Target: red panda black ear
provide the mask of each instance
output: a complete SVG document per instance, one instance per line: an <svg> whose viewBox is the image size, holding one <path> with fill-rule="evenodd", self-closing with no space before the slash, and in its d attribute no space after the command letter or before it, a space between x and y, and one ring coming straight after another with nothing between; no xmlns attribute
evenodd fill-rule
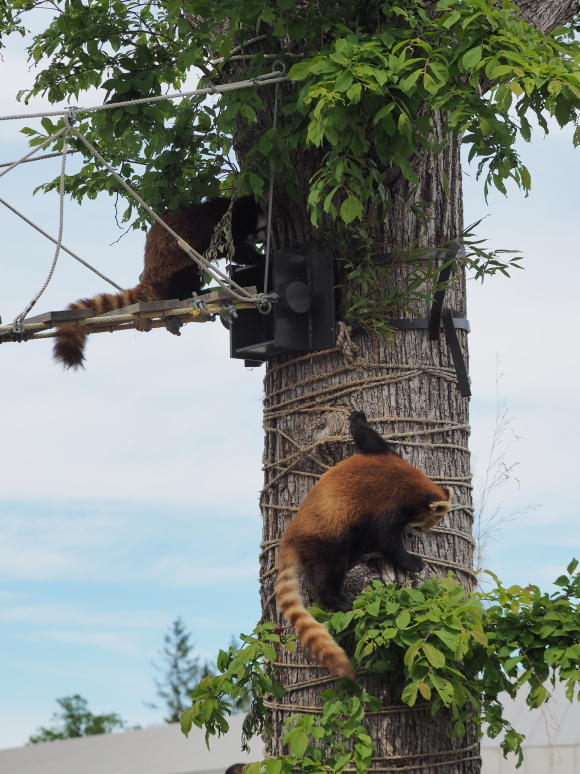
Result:
<svg viewBox="0 0 580 774"><path fill-rule="evenodd" d="M447 496L448 501L452 501L451 500L454 494L454 491L452 487L444 486L441 487L442 490Z"/></svg>

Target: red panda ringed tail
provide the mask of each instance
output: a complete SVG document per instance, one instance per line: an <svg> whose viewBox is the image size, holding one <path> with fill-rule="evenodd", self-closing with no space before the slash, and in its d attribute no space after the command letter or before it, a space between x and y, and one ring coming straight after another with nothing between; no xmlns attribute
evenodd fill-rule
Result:
<svg viewBox="0 0 580 774"><path fill-rule="evenodd" d="M342 611L350 609L350 602L340 593L345 574L368 553L379 552L396 567L411 573L418 573L424 565L422 560L408 552L403 543L404 531L424 532L430 529L449 511L452 488L437 486L422 472L401 458L384 439L369 426L364 412L353 412L350 417L351 433L360 452L344 460L325 472L308 494L282 537L277 562L276 598L279 610L294 627L300 641L333 676L354 678L354 674L346 653L331 637L327 630L312 617L305 608L299 592L299 572L304 569L310 573L317 599L328 608Z"/></svg>
<svg viewBox="0 0 580 774"><path fill-rule="evenodd" d="M178 244L175 238L156 221L147 234L144 258L144 270L139 285L117 294L102 293L93 298L79 300L69 305L68 309L92 308L95 316L139 302L156 301L175 299L186 300L201 289L204 282L197 265ZM215 227L228 209L230 200L226 198L218 198L163 217L164 221L185 241L198 252L202 254L209 248ZM257 264L263 262L264 256L254 249L253 245L264 240L265 213L251 195L235 200L232 210L231 226L234 251L232 262L242 264ZM84 352L87 336L82 326L67 325L58 329L52 357L66 369L84 367Z"/></svg>

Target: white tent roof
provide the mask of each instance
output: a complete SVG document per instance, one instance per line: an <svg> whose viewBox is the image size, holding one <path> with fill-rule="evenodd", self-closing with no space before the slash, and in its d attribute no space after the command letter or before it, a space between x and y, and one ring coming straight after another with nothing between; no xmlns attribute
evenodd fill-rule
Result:
<svg viewBox="0 0 580 774"><path fill-rule="evenodd" d="M5 774L223 774L231 764L261 760L264 756L260 738L252 740L250 754L241 753L240 746L242 715L230 717L230 731L226 736L210 740L211 750L206 748L203 730L193 728L187 740L176 723L158 727L44 743L0 751L0 773ZM483 774L580 774L580 702L569 703L561 686L557 686L550 701L539 710L530 710L524 702L524 690L514 702L506 697L504 705L506 716L517 730L526 734L524 766L516 771L513 758L505 762L499 748L499 739L482 738Z"/></svg>
<svg viewBox="0 0 580 774"><path fill-rule="evenodd" d="M550 746L554 747L569 746L580 746L580 703L576 698L573 702L569 702L565 695L565 688L563 684L557 683L548 702L537 709L532 709L525 704L525 696L529 690L524 686L519 692L517 698L513 700L506 696L502 698L505 716L516 730L526 736L523 747L537 747ZM499 747L500 738L493 740L485 737L481 739L482 747Z"/></svg>
<svg viewBox="0 0 580 774"><path fill-rule="evenodd" d="M526 688L522 689L515 701L504 696L503 700L505 717L510 721L515 729L526 736L523 746L524 761L520 769L515 768L516 757L511 754L506 761L499 747L500 738L492 739L485 737L481 740L483 765L481 774L580 774L580 702L576 699L571 704L566 697L563 685L557 684L549 701L537 709L530 709L525 703Z"/></svg>
<svg viewBox="0 0 580 774"><path fill-rule="evenodd" d="M112 734L104 734L36 744L18 748L0 750L0 773L5 774L224 774L226 768L235 763L246 763L263 759L263 745L259 738L252 739L251 754L241 752L240 741L243 715L235 715L229 718L230 731L226 736L210 739L210 750L206 748L204 731L194 727L186 740L177 724L173 724Z"/></svg>

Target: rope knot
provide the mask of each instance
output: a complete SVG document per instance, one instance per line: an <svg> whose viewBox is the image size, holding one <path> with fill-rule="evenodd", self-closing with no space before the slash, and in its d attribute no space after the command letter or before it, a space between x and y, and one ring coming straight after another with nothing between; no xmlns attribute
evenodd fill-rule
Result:
<svg viewBox="0 0 580 774"><path fill-rule="evenodd" d="M356 358L356 354L358 351L358 346L353 342L351 337L352 331L352 327L347 325L342 321L338 321L338 333L336 341L336 347L341 350L348 365L352 365Z"/></svg>

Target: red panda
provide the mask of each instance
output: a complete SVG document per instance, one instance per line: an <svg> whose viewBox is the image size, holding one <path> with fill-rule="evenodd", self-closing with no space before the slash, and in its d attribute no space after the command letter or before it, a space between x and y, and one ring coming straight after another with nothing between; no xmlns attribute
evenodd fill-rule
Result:
<svg viewBox="0 0 580 774"><path fill-rule="evenodd" d="M411 573L418 573L425 565L420 558L412 555L405 549L402 537L404 531L423 532L432 528L450 510L451 488L437 486L422 472L401 458L385 440L370 427L363 412L353 412L350 416L350 431L360 452L342 461L323 474L308 494L282 537L277 562L276 596L278 608L293 626L301 643L333 676L354 678L354 673L346 653L332 638L327 630L311 616L304 606L299 590L299 574L304 568L310 573L318 600L328 608L346 611L352 605L340 592L346 572L357 564L364 554L378 551L396 567Z"/></svg>
<svg viewBox="0 0 580 774"><path fill-rule="evenodd" d="M117 294L100 294L91 299L83 299L70 304L67 309L92 308L95 316L139 302L155 301L175 299L185 300L201 290L203 280L198 267L178 244L174 237L156 221L147 234L144 257L144 269L139 285ZM208 249L216 226L229 207L230 199L218 198L163 217L164 221L201 255ZM261 206L249 195L235 201L232 210L232 238L234 250L233 262L243 264L256 264L263 261L263 255L254 249L253 244L264 241L263 230L266 224L266 216ZM53 354L54 359L62 364L65 369L84 367L84 351L87 335L81 326L61 326L57 334Z"/></svg>

